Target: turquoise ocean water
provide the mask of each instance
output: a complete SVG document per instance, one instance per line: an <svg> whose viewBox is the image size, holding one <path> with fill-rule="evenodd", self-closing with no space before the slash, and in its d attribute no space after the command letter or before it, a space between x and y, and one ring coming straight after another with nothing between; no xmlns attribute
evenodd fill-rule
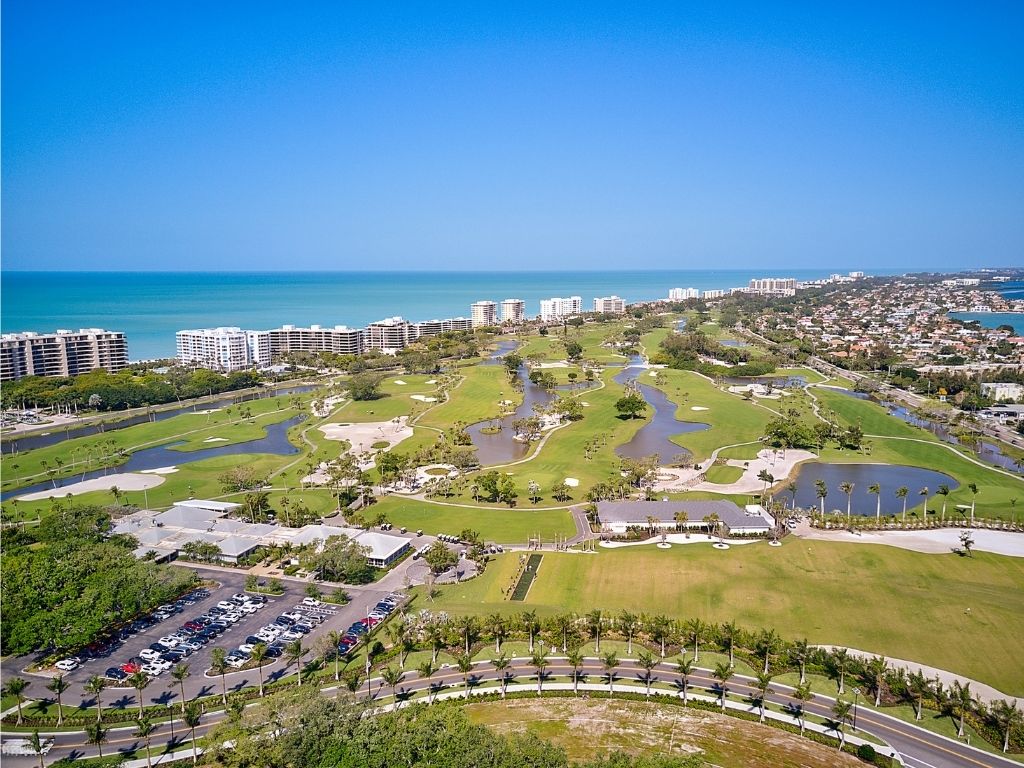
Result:
<svg viewBox="0 0 1024 768"><path fill-rule="evenodd" d="M835 268L828 270L734 270L481 272L306 272L240 273L4 272L0 324L4 332L35 331L97 327L126 332L132 360L173 356L177 329L224 326L264 330L285 324L362 326L385 317L399 315L414 321L470 315L470 303L484 299L520 298L526 301L528 315L538 314L540 299L556 296L582 295L585 309L591 307L594 297L618 294L629 302L667 297L670 288L724 289L747 284L751 278L773 275L809 280L848 270ZM883 274L899 274L904 270L892 270Z"/></svg>

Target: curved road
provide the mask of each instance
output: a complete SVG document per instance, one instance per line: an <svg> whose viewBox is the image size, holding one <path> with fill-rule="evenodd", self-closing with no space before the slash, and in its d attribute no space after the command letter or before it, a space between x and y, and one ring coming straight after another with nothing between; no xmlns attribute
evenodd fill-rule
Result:
<svg viewBox="0 0 1024 768"><path fill-rule="evenodd" d="M1000 768L1022 764L922 729L862 705L857 714L858 730L870 733L897 749L905 764L913 768L952 768L957 765ZM397 690L400 699L432 688L436 691L456 689L462 686L463 675L449 665L429 679L420 678L414 671L407 671ZM97 755L97 748L86 743L82 732L44 733L55 741L46 759L49 763L64 757L77 758ZM184 748L188 741L188 732L180 720L159 725L152 739L154 755L158 755L168 747ZM103 753L130 752L143 749L143 742L133 736L134 726L110 728ZM672 663L662 663L652 670L652 683L670 684L675 690L674 695L682 697L682 682ZM615 671L615 682L641 686L646 672L633 661L623 660ZM536 682L536 669L525 659L516 659L506 673L508 681ZM750 678L737 675L727 683L727 693L732 701L757 694ZM600 660L588 657L580 671L581 681L606 683L608 677ZM470 677L471 687L500 679L499 674L487 660L475 664ZM689 690L706 689L716 693L719 689L709 670L697 668L689 679ZM807 713L830 718L833 699L817 693L803 708ZM379 677L360 688L360 695L371 700L389 699L390 689ZM572 667L562 658L552 657L544 675L545 681L559 676L571 681ZM792 688L776 683L767 700L791 710L797 703L791 696ZM224 717L223 712L211 712L203 717L196 736L201 736ZM192 695L202 686L207 694L220 692L219 679L193 680ZM4 763L14 766L35 766L36 758L5 755ZM228 683L230 691L256 682L252 673L234 673L246 678ZM118 705L127 709L134 705L134 692L124 691ZM280 669L267 675L268 679L284 677ZM170 704L175 697L165 695L160 697ZM336 689L331 687L324 690L332 693ZM6 733L5 739L17 734Z"/></svg>

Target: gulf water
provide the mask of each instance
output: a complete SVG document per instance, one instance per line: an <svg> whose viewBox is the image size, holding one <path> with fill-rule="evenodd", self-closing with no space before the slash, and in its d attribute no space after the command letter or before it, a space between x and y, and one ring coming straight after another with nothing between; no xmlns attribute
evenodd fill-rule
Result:
<svg viewBox="0 0 1024 768"><path fill-rule="evenodd" d="M524 299L528 315L537 315L542 297L581 295L585 310L593 306L593 298L615 294L630 302L665 298L670 288L724 289L745 285L754 277L775 276L809 280L858 268L854 267L816 270L749 270L446 272L138 272L4 272L2 280L2 314L0 320L3 332L37 331L94 327L126 332L131 360L169 357L175 354L175 332L182 329L228 326L262 330L287 324L361 327L381 318L399 315L413 321L469 316L471 303L480 300ZM876 271L872 274L901 274L904 270Z"/></svg>

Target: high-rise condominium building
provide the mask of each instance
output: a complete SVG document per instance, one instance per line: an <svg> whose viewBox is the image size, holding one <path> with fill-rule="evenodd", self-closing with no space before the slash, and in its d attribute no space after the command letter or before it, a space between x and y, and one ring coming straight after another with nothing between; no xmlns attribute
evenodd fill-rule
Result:
<svg viewBox="0 0 1024 768"><path fill-rule="evenodd" d="M705 290L703 293L703 299L712 299L724 297L728 292L724 290L720 289L714 289L710 290Z"/></svg>
<svg viewBox="0 0 1024 768"><path fill-rule="evenodd" d="M597 298L594 299L594 311L599 313L614 314L623 314L625 311L625 302L621 297L613 296Z"/></svg>
<svg viewBox="0 0 1024 768"><path fill-rule="evenodd" d="M408 345L412 336L412 324L401 317L397 316L372 323L366 328L367 340L367 346L371 349L376 349L386 353L393 353Z"/></svg>
<svg viewBox="0 0 1024 768"><path fill-rule="evenodd" d="M365 333L363 329L356 329L341 325L330 327L323 327L319 325L312 325L308 328L284 325L280 328L258 333L268 334L269 344L269 354L267 361L279 359L282 355L292 352L330 352L341 355L360 355L366 348Z"/></svg>
<svg viewBox="0 0 1024 768"><path fill-rule="evenodd" d="M789 295L793 295L796 290L796 280L793 278L762 278L750 280L748 288L749 292L760 294Z"/></svg>
<svg viewBox="0 0 1024 768"><path fill-rule="evenodd" d="M48 334L30 332L3 334L0 338L0 381L10 381L29 376L57 377L78 375L97 369L104 369L114 374L128 365L126 337L122 332L114 332L101 329L82 329L78 331L61 330Z"/></svg>
<svg viewBox="0 0 1024 768"><path fill-rule="evenodd" d="M699 298L700 294L699 290L695 288L673 288L669 290L668 301L680 301Z"/></svg>
<svg viewBox="0 0 1024 768"><path fill-rule="evenodd" d="M542 321L547 322L557 321L563 318L569 317L581 314L582 310L582 299L579 295L565 298L557 297L540 301L540 317Z"/></svg>
<svg viewBox="0 0 1024 768"><path fill-rule="evenodd" d="M471 319L474 327L496 325L498 321L497 308L496 302L492 301L483 300L475 302L471 306Z"/></svg>
<svg viewBox="0 0 1024 768"><path fill-rule="evenodd" d="M501 307L501 319L503 323L521 323L525 318L525 302L520 299L510 299L502 300Z"/></svg>
<svg viewBox="0 0 1024 768"><path fill-rule="evenodd" d="M219 328L182 330L176 333L177 360L183 365L194 365L224 372L242 370L256 365L270 363L270 341L267 332L247 331L237 327L217 327Z"/></svg>

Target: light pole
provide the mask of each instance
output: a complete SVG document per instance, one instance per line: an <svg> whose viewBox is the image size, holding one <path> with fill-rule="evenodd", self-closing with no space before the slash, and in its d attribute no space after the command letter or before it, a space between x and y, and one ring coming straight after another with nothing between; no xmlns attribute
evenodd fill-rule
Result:
<svg viewBox="0 0 1024 768"><path fill-rule="evenodd" d="M855 696L853 712L853 731L857 733L857 707L858 697L861 692L860 688L855 686L852 690Z"/></svg>
<svg viewBox="0 0 1024 768"><path fill-rule="evenodd" d="M173 724L174 720L173 705L169 700L166 705L169 713L169 721L171 732L171 749L173 749L173 745L175 740L174 730L174 726Z"/></svg>

